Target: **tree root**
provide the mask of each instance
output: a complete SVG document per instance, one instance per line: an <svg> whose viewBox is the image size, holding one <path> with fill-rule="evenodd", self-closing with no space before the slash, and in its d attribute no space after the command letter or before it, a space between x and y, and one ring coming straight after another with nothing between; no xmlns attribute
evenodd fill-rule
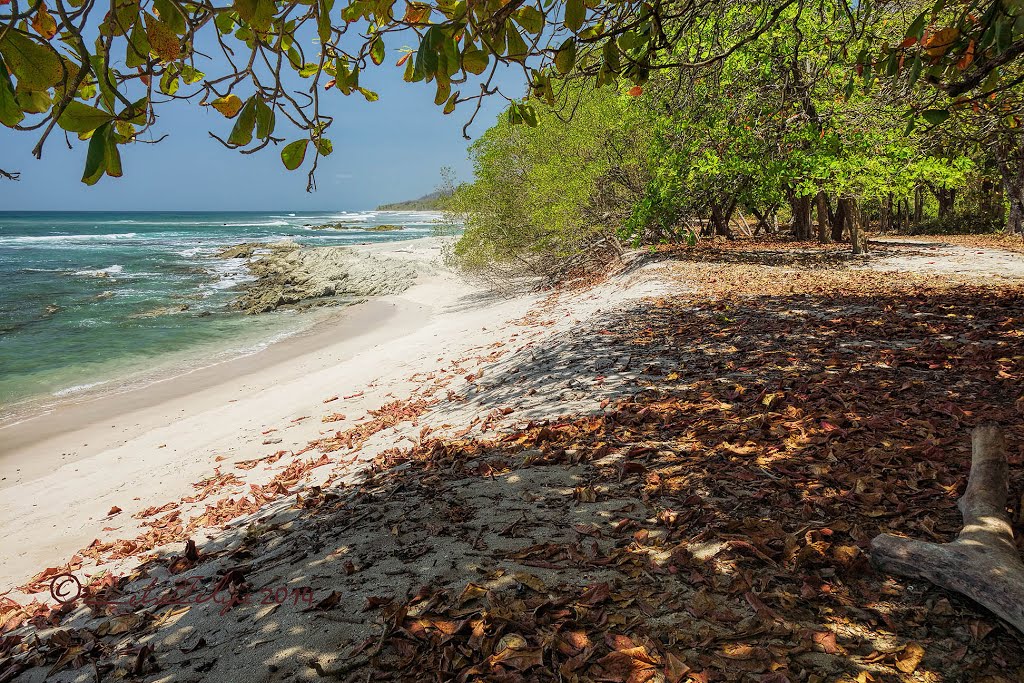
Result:
<svg viewBox="0 0 1024 683"><path fill-rule="evenodd" d="M958 503L964 522L961 532L953 543L937 544L883 534L872 540L871 558L874 565L882 571L911 578L924 579L938 586L960 593L985 607L1024 634L1024 564L1014 543L1012 526L1006 508L1008 489L1008 465L1002 431L996 425L983 425L972 431L972 463L966 491Z"/></svg>

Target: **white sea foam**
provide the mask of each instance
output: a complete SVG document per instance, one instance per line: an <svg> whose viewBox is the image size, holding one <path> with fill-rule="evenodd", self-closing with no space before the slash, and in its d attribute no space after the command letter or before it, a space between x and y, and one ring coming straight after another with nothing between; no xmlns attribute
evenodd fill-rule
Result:
<svg viewBox="0 0 1024 683"><path fill-rule="evenodd" d="M4 244L15 245L19 244L78 241L83 241L88 242L93 241L130 239L138 236L136 232L129 232L127 233L93 234L81 235L62 235L30 236L0 237L0 245Z"/></svg>
<svg viewBox="0 0 1024 683"><path fill-rule="evenodd" d="M62 397L81 392L94 387L108 383L107 379L102 381L100 381L69 387L52 393L54 397Z"/></svg>
<svg viewBox="0 0 1024 683"><path fill-rule="evenodd" d="M348 221L363 222L372 220L377 217L378 212L374 211L368 211L366 212L353 212L355 213L343 212L328 216L329 220L340 221Z"/></svg>
<svg viewBox="0 0 1024 683"><path fill-rule="evenodd" d="M105 274L110 275L115 275L123 272L123 265L116 264L100 269L75 271L73 274L83 276L101 277Z"/></svg>

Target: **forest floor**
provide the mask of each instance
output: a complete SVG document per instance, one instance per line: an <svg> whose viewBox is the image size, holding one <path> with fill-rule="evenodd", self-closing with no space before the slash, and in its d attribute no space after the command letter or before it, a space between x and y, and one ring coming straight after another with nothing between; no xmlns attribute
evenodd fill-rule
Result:
<svg viewBox="0 0 1024 683"><path fill-rule="evenodd" d="M86 547L66 565L48 569L19 589L37 601L0 599L0 680L272 681L328 680L521 681L1024 681L1024 644L1008 626L958 595L873 571L867 553L871 539L882 531L938 541L951 540L961 526L955 504L969 470L969 428L987 420L1003 424L1011 448L1011 500L1022 500L1024 256L977 240L875 239L868 257L850 257L844 247L774 241L714 243L638 256L621 272L587 288L552 292L515 319L492 321L505 339L415 378L417 388L335 431L329 426L345 399L323 396L324 434L305 448L223 463L195 486L196 496L144 510L145 535ZM49 594L52 577L65 571L86 585L78 599L59 606ZM79 590L72 581L56 588L63 595Z"/></svg>

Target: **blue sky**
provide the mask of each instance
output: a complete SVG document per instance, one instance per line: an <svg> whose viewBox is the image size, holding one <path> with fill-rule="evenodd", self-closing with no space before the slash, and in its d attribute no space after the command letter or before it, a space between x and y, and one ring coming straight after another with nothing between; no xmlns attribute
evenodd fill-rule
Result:
<svg viewBox="0 0 1024 683"><path fill-rule="evenodd" d="M378 102L368 103L361 95L343 96L337 89L323 94L322 110L336 119L328 135L334 142L334 154L320 160L317 192L306 193L306 171L287 172L280 161L280 147L271 147L248 157L224 148L207 134L211 130L226 138L232 124L211 108L177 101L157 108L156 134L168 133L169 137L157 145L135 144L122 147L123 178L106 177L90 188L80 182L87 145L72 137L73 149L69 150L59 128L48 139L41 161L30 156L39 133L19 132L0 126L0 168L22 173L18 183L0 179L0 210L348 210L372 208L381 203L415 198L434 190L439 183L441 166L453 166L460 181L472 177L461 128L472 114L471 103L463 104L447 117L433 103L434 85L403 82L400 69L392 66L400 53L391 50L383 66L365 71L359 83L381 94ZM475 137L492 124L505 102L496 96L487 100L469 133ZM521 94L511 73L504 79L509 94ZM281 116L276 134L295 139L295 130L288 131Z"/></svg>

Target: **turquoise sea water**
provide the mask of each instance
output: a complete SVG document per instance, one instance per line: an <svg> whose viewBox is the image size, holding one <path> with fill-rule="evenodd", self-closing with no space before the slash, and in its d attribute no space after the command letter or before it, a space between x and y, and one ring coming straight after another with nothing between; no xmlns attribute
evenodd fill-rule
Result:
<svg viewBox="0 0 1024 683"><path fill-rule="evenodd" d="M409 239L430 236L436 213L370 211L327 213L190 213L0 212L0 415L11 413L23 406L77 393L192 359L211 360L252 350L303 327L303 314L287 313L247 316L230 311L226 306L237 294L237 286L250 278L242 260L213 258L221 248L242 242L291 240L310 246L351 244ZM384 224L407 225L405 230L385 233L362 230L312 230L309 226L335 222L368 227ZM185 305L188 310L168 315L151 315L156 309Z"/></svg>

